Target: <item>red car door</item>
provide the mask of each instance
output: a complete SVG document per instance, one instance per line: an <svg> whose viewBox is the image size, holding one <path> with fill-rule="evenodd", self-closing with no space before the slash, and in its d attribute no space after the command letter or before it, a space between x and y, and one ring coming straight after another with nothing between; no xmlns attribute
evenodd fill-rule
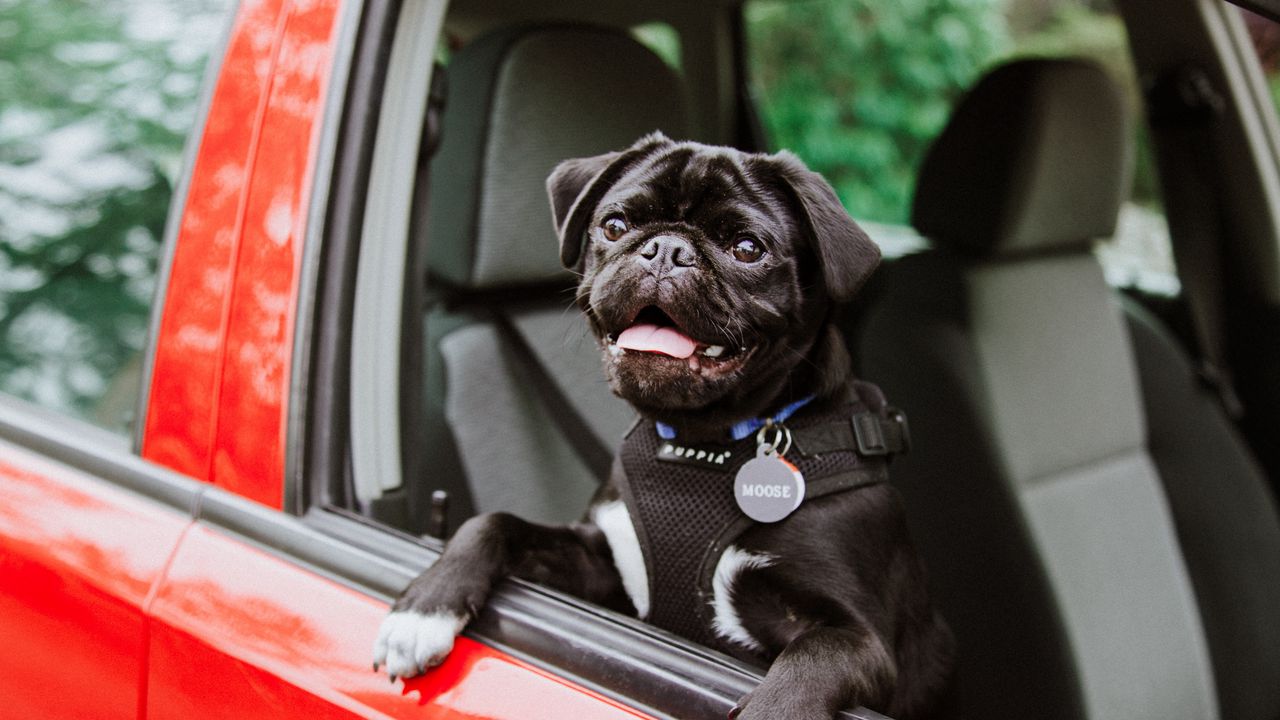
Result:
<svg viewBox="0 0 1280 720"><path fill-rule="evenodd" d="M88 428L77 433L73 442L49 442L47 438L68 438L66 420L42 417L31 409L0 405L0 487L0 643L6 649L0 662L0 694L4 716L19 718L119 718L135 716L142 704L147 641L146 611L165 567L190 520L189 509L196 490L179 478L158 480L125 452L108 450L115 437L99 437ZM120 483L103 482L104 474ZM50 456L65 458L71 462L54 461Z"/></svg>
<svg viewBox="0 0 1280 720"><path fill-rule="evenodd" d="M375 566L380 562L373 556L359 557L312 530L219 493L210 493L211 519L198 524L184 539L154 604L148 718L187 720L199 717L347 718L356 717L513 718L637 718L646 716L497 650L462 637L447 663L424 677L405 683L391 683L369 666L373 636L388 607L385 600L304 566L287 546L303 546L320 556ZM257 519L258 543L238 538L220 524L252 526Z"/></svg>

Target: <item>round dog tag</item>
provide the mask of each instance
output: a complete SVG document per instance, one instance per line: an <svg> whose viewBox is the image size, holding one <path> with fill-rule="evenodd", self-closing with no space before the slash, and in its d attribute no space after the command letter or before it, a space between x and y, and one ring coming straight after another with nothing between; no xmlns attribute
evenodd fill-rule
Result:
<svg viewBox="0 0 1280 720"><path fill-rule="evenodd" d="M803 501L805 486L803 475L793 464L774 452L772 446L766 443L758 446L756 458L750 460L741 467L736 475L734 487L735 499L740 509L751 519L764 523L772 523L783 519L793 512Z"/></svg>

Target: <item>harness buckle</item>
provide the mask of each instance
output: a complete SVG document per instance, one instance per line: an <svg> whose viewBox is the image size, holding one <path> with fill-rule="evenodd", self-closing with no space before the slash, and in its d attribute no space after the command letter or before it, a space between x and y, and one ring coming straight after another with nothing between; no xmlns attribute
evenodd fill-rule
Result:
<svg viewBox="0 0 1280 720"><path fill-rule="evenodd" d="M910 434L906 416L899 408L887 407L884 415L872 412L862 412L854 415L851 420L859 453L865 456L874 457L908 452L910 448Z"/></svg>

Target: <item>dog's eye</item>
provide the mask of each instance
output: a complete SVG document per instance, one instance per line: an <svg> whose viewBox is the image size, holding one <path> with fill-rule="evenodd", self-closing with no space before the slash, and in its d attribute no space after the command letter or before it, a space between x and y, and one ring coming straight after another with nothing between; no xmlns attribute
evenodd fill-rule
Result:
<svg viewBox="0 0 1280 720"><path fill-rule="evenodd" d="M604 220L601 225L604 236L610 241L617 241L628 231L629 227L625 219L619 215L611 215Z"/></svg>
<svg viewBox="0 0 1280 720"><path fill-rule="evenodd" d="M752 237L746 236L742 236L735 240L731 249L734 258L740 262L745 263L754 263L761 259L765 253L764 249L761 243Z"/></svg>

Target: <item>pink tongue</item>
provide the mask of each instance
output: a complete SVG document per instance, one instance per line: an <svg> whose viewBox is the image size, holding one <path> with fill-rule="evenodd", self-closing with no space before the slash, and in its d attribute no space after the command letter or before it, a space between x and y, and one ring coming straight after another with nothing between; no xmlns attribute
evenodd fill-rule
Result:
<svg viewBox="0 0 1280 720"><path fill-rule="evenodd" d="M651 324L637 324L625 330L619 335L617 345L624 349L665 354L677 358L687 358L694 354L698 343L671 327L662 327Z"/></svg>

